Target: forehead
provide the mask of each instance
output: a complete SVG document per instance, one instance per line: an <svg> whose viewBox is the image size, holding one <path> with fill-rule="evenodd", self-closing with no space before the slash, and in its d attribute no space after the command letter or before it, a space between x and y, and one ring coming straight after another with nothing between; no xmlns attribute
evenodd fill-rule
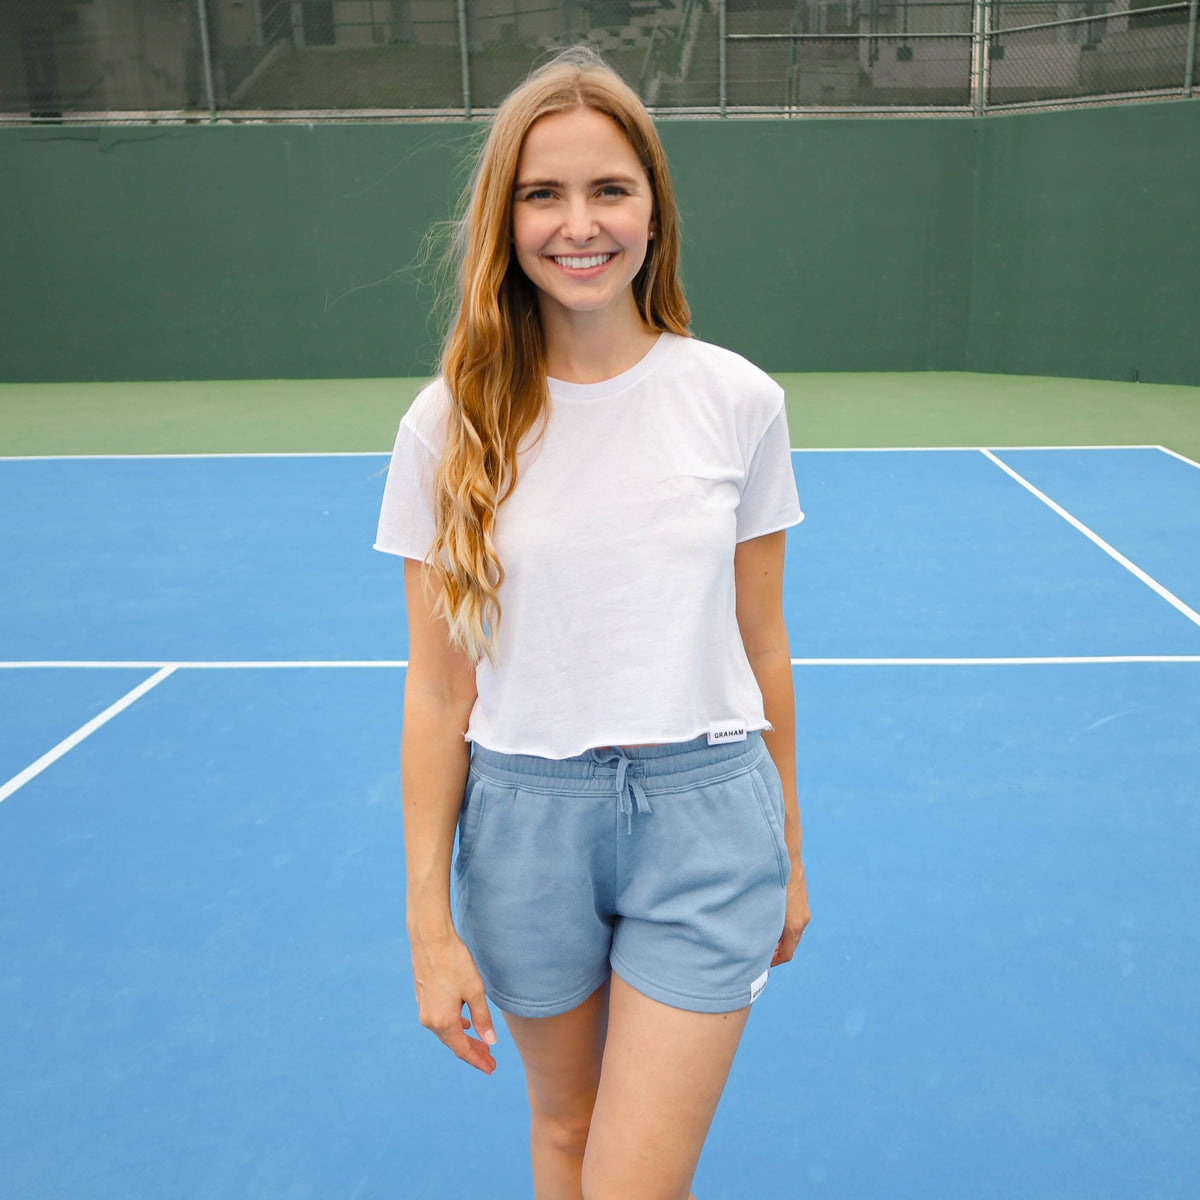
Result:
<svg viewBox="0 0 1200 1200"><path fill-rule="evenodd" d="M617 170L646 178L638 157L621 127L610 117L593 109L582 108L540 117L530 128L524 139L518 161L518 180L534 175L542 179L578 175L596 178Z"/></svg>

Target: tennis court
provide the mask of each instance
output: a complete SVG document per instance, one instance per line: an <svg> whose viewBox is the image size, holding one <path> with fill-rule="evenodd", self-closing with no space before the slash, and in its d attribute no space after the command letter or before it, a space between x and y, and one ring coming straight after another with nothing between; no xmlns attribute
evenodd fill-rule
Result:
<svg viewBox="0 0 1200 1200"><path fill-rule="evenodd" d="M794 375L788 381L796 479L807 520L789 531L786 599L796 684L799 781L813 922L795 962L777 970L757 1004L694 1181L699 1200L763 1197L1193 1197L1200 1184L1198 862L1200 845L1200 466L1174 446L945 444L946 422L925 419L927 442L892 448L829 416L816 448ZM399 562L371 551L387 446L361 452L120 454L121 431L94 440L106 453L78 453L65 421L9 443L0 467L0 722L0 1193L7 1197L513 1198L530 1196L526 1097L517 1053L502 1028L493 1078L461 1066L417 1022L403 915L399 740L407 645Z"/></svg>

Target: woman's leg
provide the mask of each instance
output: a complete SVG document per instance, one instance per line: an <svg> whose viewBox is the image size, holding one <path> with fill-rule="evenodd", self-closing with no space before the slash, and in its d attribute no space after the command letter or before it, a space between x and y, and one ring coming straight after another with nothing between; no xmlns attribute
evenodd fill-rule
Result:
<svg viewBox="0 0 1200 1200"><path fill-rule="evenodd" d="M600 1076L607 1018L609 984L608 980L585 1001L570 1012L554 1017L528 1018L502 1013L518 1050L525 1071L531 1114L530 1138L535 1200L582 1200L581 1175L585 1147Z"/></svg>
<svg viewBox="0 0 1200 1200"><path fill-rule="evenodd" d="M575 1009L554 1018L525 1018L502 1013L523 1061L531 1110L531 1150L535 1200L583 1200L582 1169L602 1067L609 1003L610 981L627 988L615 975Z"/></svg>
<svg viewBox="0 0 1200 1200"><path fill-rule="evenodd" d="M715 1014L684 1011L646 997L612 974L607 1037L583 1166L584 1200L686 1200L703 1144L720 1099L750 1008Z"/></svg>

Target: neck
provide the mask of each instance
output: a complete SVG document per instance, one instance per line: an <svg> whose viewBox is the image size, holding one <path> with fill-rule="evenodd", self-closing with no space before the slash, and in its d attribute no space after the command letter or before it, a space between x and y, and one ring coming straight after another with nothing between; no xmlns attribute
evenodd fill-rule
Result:
<svg viewBox="0 0 1200 1200"><path fill-rule="evenodd" d="M579 312L544 302L540 306L548 376L570 382L583 384L599 382L612 378L636 364L656 342L660 332L645 325L630 292L628 305L612 305L598 312Z"/></svg>

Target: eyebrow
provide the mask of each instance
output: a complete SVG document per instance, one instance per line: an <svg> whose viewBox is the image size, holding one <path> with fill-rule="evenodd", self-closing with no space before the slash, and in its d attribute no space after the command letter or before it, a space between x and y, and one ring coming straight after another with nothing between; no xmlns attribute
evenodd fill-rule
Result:
<svg viewBox="0 0 1200 1200"><path fill-rule="evenodd" d="M541 187L564 187L563 181L548 179L521 181L515 184L515 190L522 190ZM635 177L620 175L614 175L592 180L589 186L595 187L612 183L619 183L637 186L638 181Z"/></svg>

